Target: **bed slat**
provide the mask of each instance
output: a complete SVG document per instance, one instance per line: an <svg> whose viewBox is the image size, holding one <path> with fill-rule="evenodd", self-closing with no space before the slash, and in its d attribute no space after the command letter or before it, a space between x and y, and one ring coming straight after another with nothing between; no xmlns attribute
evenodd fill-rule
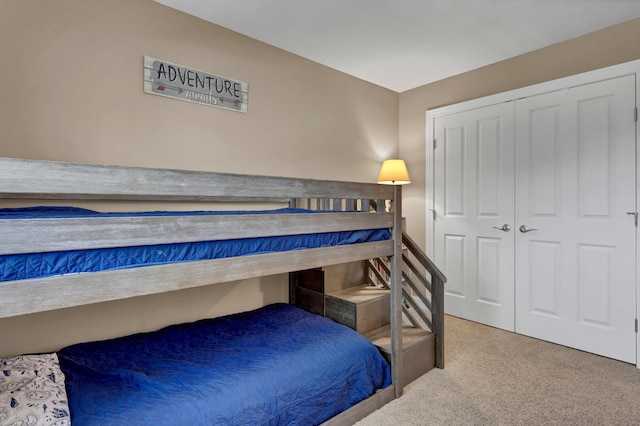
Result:
<svg viewBox="0 0 640 426"><path fill-rule="evenodd" d="M74 163L6 158L0 158L0 198L76 199L93 200L221 201L288 200L292 198L350 198L389 199L394 196L389 186L374 184L246 175L193 171L93 165Z"/></svg>
<svg viewBox="0 0 640 426"><path fill-rule="evenodd" d="M244 256L238 257L106 271L0 283L0 318L119 299L158 293L264 276L376 257L387 256L393 254L393 241L382 241L349 245Z"/></svg>
<svg viewBox="0 0 640 426"><path fill-rule="evenodd" d="M0 220L0 254L9 254L132 246L261 237L355 230L390 228L393 224L392 214L317 213L303 214L257 214L202 216L163 216L42 219Z"/></svg>

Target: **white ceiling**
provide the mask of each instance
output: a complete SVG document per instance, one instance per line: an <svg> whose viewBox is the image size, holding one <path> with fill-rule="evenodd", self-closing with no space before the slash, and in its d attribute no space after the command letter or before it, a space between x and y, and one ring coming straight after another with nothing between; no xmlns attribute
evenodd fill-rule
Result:
<svg viewBox="0 0 640 426"><path fill-rule="evenodd" d="M613 25L640 17L640 0L155 0L158 2L293 53L397 92L401 92Z"/></svg>

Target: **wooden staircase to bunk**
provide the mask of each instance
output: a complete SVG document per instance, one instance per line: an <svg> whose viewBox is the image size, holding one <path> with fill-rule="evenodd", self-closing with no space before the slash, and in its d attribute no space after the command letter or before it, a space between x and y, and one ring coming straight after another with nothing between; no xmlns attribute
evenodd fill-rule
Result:
<svg viewBox="0 0 640 426"><path fill-rule="evenodd" d="M390 270L388 259L373 259L366 261L348 263L290 273L290 303L315 313L329 317L359 332L371 340L387 360L391 363L390 300L389 280ZM403 232L403 286L402 362L403 366L400 382L401 388L435 367L444 368L443 297L445 277L417 246L407 234Z"/></svg>

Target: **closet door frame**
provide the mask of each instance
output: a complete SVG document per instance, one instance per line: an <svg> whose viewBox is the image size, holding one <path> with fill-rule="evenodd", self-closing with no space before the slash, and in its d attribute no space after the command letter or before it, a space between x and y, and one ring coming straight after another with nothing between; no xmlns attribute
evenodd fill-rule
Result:
<svg viewBox="0 0 640 426"><path fill-rule="evenodd" d="M640 72L640 60L629 62L562 78L492 95L426 111L426 128L425 155L426 174L425 190L426 210L426 233L425 238L427 255L433 258L434 254L434 220L436 212L434 212L434 159L435 119L447 115L531 96L557 91L569 87L587 84L627 75L636 75L636 107L640 96L640 83L638 79ZM637 269L640 265L640 259L636 258L636 325L640 316L640 281ZM640 177L638 171L640 156L636 148L636 200L640 199ZM640 340L636 332L636 365L640 370ZM640 257L640 248L637 236L639 231L636 227L636 252ZM640 133L639 121L636 120L636 141ZM636 204L636 213L639 208Z"/></svg>

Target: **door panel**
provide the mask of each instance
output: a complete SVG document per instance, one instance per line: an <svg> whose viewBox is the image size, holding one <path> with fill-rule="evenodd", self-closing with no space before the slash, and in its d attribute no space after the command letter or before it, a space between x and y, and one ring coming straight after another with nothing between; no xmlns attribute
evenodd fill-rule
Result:
<svg viewBox="0 0 640 426"><path fill-rule="evenodd" d="M560 186L558 180L561 170L562 164L559 157L561 156L559 142L562 138L558 125L559 105L550 105L544 107L531 110L529 114L529 119L531 123L528 136L530 142L528 146L529 154L528 162L522 164L528 174L530 199L529 208L529 214L534 217L554 217L559 214L560 198Z"/></svg>
<svg viewBox="0 0 640 426"><path fill-rule="evenodd" d="M635 305L635 228L633 216L626 213L635 211L635 125L633 117L635 102L635 76L631 75L516 101L516 227L526 226L531 232L516 232L516 332L629 362L636 362Z"/></svg>
<svg viewBox="0 0 640 426"><path fill-rule="evenodd" d="M448 279L448 284L446 290L446 295L465 299L465 268L466 262L465 237L460 235L442 234L444 245L444 258L443 256L445 270L450 271L447 275Z"/></svg>
<svg viewBox="0 0 640 426"><path fill-rule="evenodd" d="M445 310L449 314L514 331L514 234L512 229L514 222L513 133L513 103L506 103L435 119L434 127L436 140L434 174L435 183L434 206L436 217L434 224L434 258L437 264L442 265L448 280L445 290ZM500 230L504 224L509 226L509 231Z"/></svg>
<svg viewBox="0 0 640 426"><path fill-rule="evenodd" d="M531 241L529 245L529 255L528 264L530 273L527 280L532 284L528 287L529 307L530 310L540 315L558 317L558 307L560 296L559 274L560 256L560 243L535 241Z"/></svg>

